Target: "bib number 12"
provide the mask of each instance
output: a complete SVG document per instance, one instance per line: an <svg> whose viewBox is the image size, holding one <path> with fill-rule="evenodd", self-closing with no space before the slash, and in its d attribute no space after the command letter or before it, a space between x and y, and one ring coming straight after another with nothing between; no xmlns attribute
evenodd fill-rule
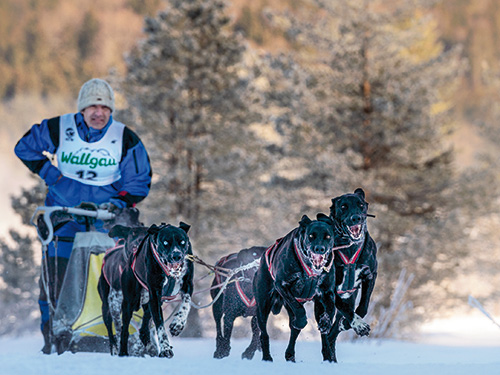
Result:
<svg viewBox="0 0 500 375"><path fill-rule="evenodd" d="M77 171L76 173L80 179L90 180L94 180L97 176L97 174L95 171L91 171L79 170L81 171Z"/></svg>

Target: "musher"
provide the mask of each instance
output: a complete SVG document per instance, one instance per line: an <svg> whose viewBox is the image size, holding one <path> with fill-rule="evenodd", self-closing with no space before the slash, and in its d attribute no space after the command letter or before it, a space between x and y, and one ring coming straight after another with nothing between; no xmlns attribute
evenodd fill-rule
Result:
<svg viewBox="0 0 500 375"><path fill-rule="evenodd" d="M150 189L152 172L148 155L144 145L136 134L122 123L114 120L112 115L115 109L115 102L113 89L105 80L94 78L83 84L80 90L77 102L77 112L43 120L40 124L35 124L19 141L15 147L15 153L32 172L38 174L45 182L48 188L45 205L73 207L90 202L101 208L111 211L134 206L148 195ZM54 229L54 240L48 246L49 287L52 304L56 303L73 245L73 241L76 233L88 230L89 224L81 220L69 220ZM41 328L44 338L43 354L51 354L51 345L49 335L49 304L45 289L40 281L39 305L41 313ZM47 152L57 157L57 166L53 165L47 156ZM93 224L96 230L105 231L102 227L102 221L98 220Z"/></svg>

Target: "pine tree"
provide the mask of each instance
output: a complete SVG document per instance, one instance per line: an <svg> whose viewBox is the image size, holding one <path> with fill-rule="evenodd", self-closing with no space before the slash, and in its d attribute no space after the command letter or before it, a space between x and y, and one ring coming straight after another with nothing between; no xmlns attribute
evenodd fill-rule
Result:
<svg viewBox="0 0 500 375"><path fill-rule="evenodd" d="M365 189L372 213L378 217L369 223L371 234L378 243L381 268L376 290L382 306L387 306L399 272L405 268L416 275L408 297L416 304L422 303L429 281L436 284L453 274L456 263L443 261L450 253L459 258L465 254L465 249L456 250L460 229L464 228L452 194L456 191L456 181L452 165L453 155L444 138L450 128L452 109L446 101L462 68L457 50L444 51L436 36L435 25L430 17L418 12L426 6L426 1L399 1L389 6L379 2L367 0L361 2L339 1L313 1L322 11L323 17L310 21L285 14L269 16L275 25L287 25L286 34L298 50L297 57L311 75L309 87L317 100L315 120L307 132L318 158L335 162L340 153L351 173L349 177L342 169L330 171L333 179L341 179L342 190L331 189L332 196L350 192L360 185ZM450 242L448 235L457 235L457 242ZM311 51L308 59L303 58L303 51ZM423 307L428 310L433 307L423 303ZM316 170L320 175L325 170Z"/></svg>
<svg viewBox="0 0 500 375"><path fill-rule="evenodd" d="M217 0L170 0L166 9L153 18L147 18L145 27L146 39L132 52L127 61L128 73L121 85L129 104L127 117L135 119L137 128L150 154L154 176L151 194L142 205L144 213L154 222L168 222L177 225L180 219L193 226L189 233L193 243L195 253L211 262L230 252L239 250L251 236L247 222L256 206L252 202L258 191L257 172L262 166L258 145L248 125L259 116L248 108L253 101L247 78L242 77L244 44L239 36L229 30L229 19L224 12L224 2Z"/></svg>
<svg viewBox="0 0 500 375"><path fill-rule="evenodd" d="M193 225L191 233L196 234L197 242L203 251L209 250L212 238L226 235L224 224L230 223L234 226L247 202L244 192L254 185L254 171L258 164L254 152L256 145L248 126L257 116L246 109L249 98L246 80L239 77L244 47L242 40L228 30L229 19L224 13L224 6L222 1L179 1L171 0L166 10L159 13L157 17L146 19L146 40L138 46L128 59L128 73L121 86L128 100L130 114L136 120L138 131L142 132L152 161L154 176L153 191L145 204L155 209L154 219L174 221L183 220Z"/></svg>
<svg viewBox="0 0 500 375"><path fill-rule="evenodd" d="M34 330L39 322L37 301L39 289L37 283L40 272L40 268L37 259L40 257L36 255L40 250L39 242L33 237L33 226L30 231L27 227L20 230L10 230L10 240L0 239L0 313L2 317L0 325L0 335L7 333L12 334L18 334ZM40 183L31 189L23 189L20 195L12 197L12 206L17 214L21 216L23 225L28 226L32 215L36 207L42 204L45 191L44 183Z"/></svg>

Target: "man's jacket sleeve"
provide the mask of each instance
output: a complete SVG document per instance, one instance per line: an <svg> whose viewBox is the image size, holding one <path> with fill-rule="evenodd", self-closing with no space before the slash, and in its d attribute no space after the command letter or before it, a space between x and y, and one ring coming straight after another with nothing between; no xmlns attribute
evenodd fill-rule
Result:
<svg viewBox="0 0 500 375"><path fill-rule="evenodd" d="M38 174L49 186L53 185L62 174L56 167L52 165L48 158L43 153L45 152L54 153L57 147L59 134L58 121L52 119L50 120L45 120L40 124L35 124L19 141L16 145L14 150L19 159L34 173Z"/></svg>
<svg viewBox="0 0 500 375"><path fill-rule="evenodd" d="M123 145L122 160L120 164L121 177L120 181L122 185L116 197L111 198L110 202L114 204L118 207L132 206L141 201L147 196L150 190L152 173L150 162L147 152L143 144L135 133L129 129L125 127L123 138Z"/></svg>

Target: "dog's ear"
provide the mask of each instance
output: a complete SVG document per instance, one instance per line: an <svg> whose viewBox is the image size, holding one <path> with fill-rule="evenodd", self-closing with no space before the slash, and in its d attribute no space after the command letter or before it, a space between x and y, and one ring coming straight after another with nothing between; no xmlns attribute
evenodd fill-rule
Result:
<svg viewBox="0 0 500 375"><path fill-rule="evenodd" d="M336 210L336 203L339 199L341 197L331 198L332 205L330 207L330 217L332 220L335 219L336 215L335 216Z"/></svg>
<svg viewBox="0 0 500 375"><path fill-rule="evenodd" d="M318 213L317 216L317 221L319 221L324 222L328 224L333 225L333 223L332 219L328 216L322 213Z"/></svg>
<svg viewBox="0 0 500 375"><path fill-rule="evenodd" d="M112 238L117 237L125 238L129 234L132 229L132 228L121 225L116 225L111 228L112 229L108 232L108 236Z"/></svg>
<svg viewBox="0 0 500 375"><path fill-rule="evenodd" d="M313 221L306 215L303 215L299 223L301 227L305 228L306 227Z"/></svg>
<svg viewBox="0 0 500 375"><path fill-rule="evenodd" d="M130 208L129 209L131 223L135 226L140 226L141 224L139 220L139 217L140 213L138 209L134 207Z"/></svg>
<svg viewBox="0 0 500 375"><path fill-rule="evenodd" d="M356 194L360 196L364 199L365 199L365 193L363 189L361 188L357 188L354 192L354 194Z"/></svg>
<svg viewBox="0 0 500 375"><path fill-rule="evenodd" d="M251 248L249 249L244 249L240 251L237 255L237 258L240 264L242 265L250 263L255 260L256 257L253 256L254 252Z"/></svg>
<svg viewBox="0 0 500 375"><path fill-rule="evenodd" d="M159 227L155 224L152 225L148 228L147 233L153 235L157 234L160 230L161 228Z"/></svg>
<svg viewBox="0 0 500 375"><path fill-rule="evenodd" d="M191 226L190 225L185 223L181 221L179 224L179 227L187 233L188 233L189 230Z"/></svg>
<svg viewBox="0 0 500 375"><path fill-rule="evenodd" d="M139 226L141 227L136 227L132 228L132 235L135 236L145 235L146 233L146 228L143 226Z"/></svg>
<svg viewBox="0 0 500 375"><path fill-rule="evenodd" d="M322 213L318 213L316 216L316 219L319 221L326 221L331 219L326 215Z"/></svg>

